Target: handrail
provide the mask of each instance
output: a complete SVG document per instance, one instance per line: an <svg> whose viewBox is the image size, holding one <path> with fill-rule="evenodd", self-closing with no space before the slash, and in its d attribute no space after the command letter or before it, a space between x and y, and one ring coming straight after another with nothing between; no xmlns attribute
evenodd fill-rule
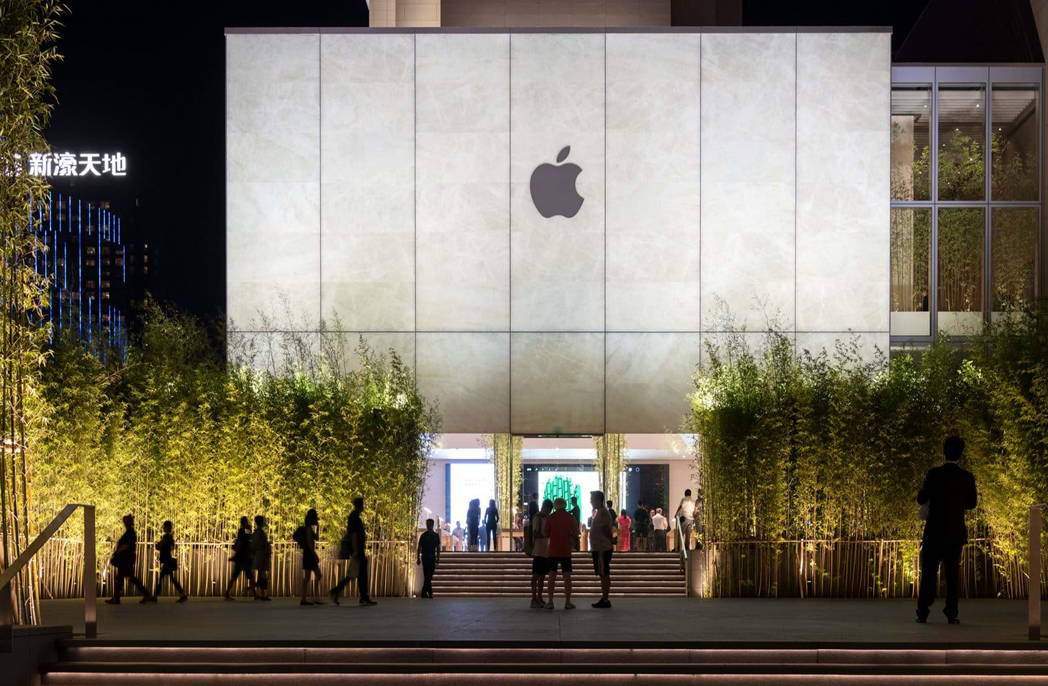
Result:
<svg viewBox="0 0 1048 686"><path fill-rule="evenodd" d="M1048 509L1048 504L1043 503L1030 506L1029 517L1029 537L1028 541L1029 557L1028 609L1029 629L1029 639L1039 641L1041 634L1041 532L1043 512Z"/></svg>
<svg viewBox="0 0 1048 686"><path fill-rule="evenodd" d="M75 504L67 504L61 511L25 549L0 575L0 652L11 652L13 648L13 591L11 584L21 570L25 568L33 557L54 535L77 508L84 508L84 557L83 584L85 604L85 634L87 638L95 638L97 634L95 522L95 505Z"/></svg>

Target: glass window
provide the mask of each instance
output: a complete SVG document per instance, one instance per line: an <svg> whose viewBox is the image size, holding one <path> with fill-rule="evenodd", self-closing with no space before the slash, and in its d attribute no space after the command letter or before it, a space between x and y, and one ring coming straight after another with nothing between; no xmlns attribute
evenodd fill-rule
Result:
<svg viewBox="0 0 1048 686"><path fill-rule="evenodd" d="M945 208L938 211L938 330L949 335L970 335L979 332L982 326L985 222L985 210L981 208Z"/></svg>
<svg viewBox="0 0 1048 686"><path fill-rule="evenodd" d="M995 318L1002 313L1021 308L1034 300L1036 272L1037 268L1038 208L994 208L991 215L992 223L991 245L992 313Z"/></svg>
<svg viewBox="0 0 1048 686"><path fill-rule="evenodd" d="M931 237L931 209L893 208L891 212L891 307L890 326L892 335L903 336L928 336L931 332L929 305L931 266L930 259Z"/></svg>
<svg viewBox="0 0 1048 686"><path fill-rule="evenodd" d="M994 85L992 92L992 153L991 186L993 200L1034 201L1038 200L1038 155L1039 141L1037 103L1037 91L1034 86Z"/></svg>
<svg viewBox="0 0 1048 686"><path fill-rule="evenodd" d="M891 105L891 199L901 201L930 199L930 178L931 90L929 86L896 86L892 88Z"/></svg>
<svg viewBox="0 0 1048 686"><path fill-rule="evenodd" d="M940 85L938 100L938 130L939 150L938 161L939 199L948 201L981 200L985 199L985 88L981 85Z"/></svg>

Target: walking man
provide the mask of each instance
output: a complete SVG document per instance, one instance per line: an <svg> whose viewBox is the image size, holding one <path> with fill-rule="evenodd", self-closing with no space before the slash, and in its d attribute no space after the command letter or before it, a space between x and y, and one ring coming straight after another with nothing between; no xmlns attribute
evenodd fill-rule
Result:
<svg viewBox="0 0 1048 686"><path fill-rule="evenodd" d="M172 532L173 524L169 519L162 524L163 535L155 546L159 553L160 572L151 601L156 602L161 590L165 577L169 578L174 588L179 595L178 603L186 602L188 598L175 575L177 568L177 561L173 554L175 543Z"/></svg>
<svg viewBox="0 0 1048 686"><path fill-rule="evenodd" d="M691 536L694 529L694 520L696 505L690 489L686 489L674 516L678 520L682 537L686 548L691 550Z"/></svg>
<svg viewBox="0 0 1048 686"><path fill-rule="evenodd" d="M133 586L142 593L142 604L152 601L150 594L135 573L137 537L134 527L134 520L132 515L128 514L123 517L123 522L125 529L110 560L110 564L117 569L112 598L105 600L107 604L120 604L125 579L130 580Z"/></svg>
<svg viewBox="0 0 1048 686"><path fill-rule="evenodd" d="M378 604L369 598L369 583L368 570L369 560L366 554L366 532L361 517L364 504L363 498L358 497L353 500L353 509L348 518L347 525L347 534L352 542L352 554L349 574L345 577L329 592L334 603L338 605L338 598L344 588L353 578L357 579L360 598L359 602L360 606L374 606Z"/></svg>
<svg viewBox="0 0 1048 686"><path fill-rule="evenodd" d="M420 594L421 598L433 598L432 583L432 578L438 563L441 544L439 535L434 530L434 519L426 519L427 530L421 534L418 543L416 564L422 566L424 577L424 583Z"/></svg>
<svg viewBox="0 0 1048 686"><path fill-rule="evenodd" d="M553 502L546 498L543 502L540 510L536 512L529 523L532 533L532 576L531 587L532 595L531 608L543 608L545 604L542 599L543 593L543 586L548 566L549 540L544 531L545 520L551 513L553 509Z"/></svg>
<svg viewBox="0 0 1048 686"><path fill-rule="evenodd" d="M564 610L570 610L576 607L571 601L572 546L579 536L579 525L574 516L568 513L566 500L558 497L554 502L554 511L544 520L543 531L548 540L548 561L547 570L549 574L548 599L544 606L548 610L554 609L554 597L558 567L564 576L565 600Z"/></svg>
<svg viewBox="0 0 1048 686"><path fill-rule="evenodd" d="M591 496L592 507L596 510L589 533L589 548L592 557L595 574L600 578L601 592L601 598L597 603L591 604L593 608L606 609L611 607L609 596L611 584L610 573L610 566L614 548L612 525L612 515L605 506L604 495L603 491L592 491Z"/></svg>
<svg viewBox="0 0 1048 686"><path fill-rule="evenodd" d="M921 577L917 611L917 622L926 623L937 593L939 568L942 564L946 585L946 595L944 612L949 624L959 624L958 604L959 567L962 550L967 541L967 533L964 517L965 510L974 509L978 503L974 475L957 465L966 447L962 438L951 435L945 442L943 448L945 463L929 471L917 496L917 504L928 507L921 552Z"/></svg>
<svg viewBox="0 0 1048 686"><path fill-rule="evenodd" d="M245 576L253 596L257 598L257 591L255 587L254 576L252 570L252 563L253 557L251 547L251 537L252 531L248 517L241 516L233 547L233 555L230 559L235 565L223 596L226 601L233 601L234 599L231 594L234 584L241 574Z"/></svg>
<svg viewBox="0 0 1048 686"><path fill-rule="evenodd" d="M654 541L654 551L665 552L667 549L667 542L668 522L667 518L663 515L662 508L656 508L655 513L652 517L652 522Z"/></svg>

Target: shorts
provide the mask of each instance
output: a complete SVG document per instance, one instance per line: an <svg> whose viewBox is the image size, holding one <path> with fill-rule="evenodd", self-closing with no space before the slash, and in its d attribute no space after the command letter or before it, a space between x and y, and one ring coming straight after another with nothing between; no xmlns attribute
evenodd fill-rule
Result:
<svg viewBox="0 0 1048 686"><path fill-rule="evenodd" d="M557 572L559 566L561 573L568 574L572 573L572 561L571 557L547 557L547 573L553 574Z"/></svg>
<svg viewBox="0 0 1048 686"><path fill-rule="evenodd" d="M319 557L314 553L304 549L302 560L302 569L305 571L319 571Z"/></svg>
<svg viewBox="0 0 1048 686"><path fill-rule="evenodd" d="M165 561L161 562L161 574L172 574L177 571L177 560L173 559L169 561Z"/></svg>
<svg viewBox="0 0 1048 686"><path fill-rule="evenodd" d="M547 573L548 561L548 557L532 557L532 568L531 570L533 575L544 575Z"/></svg>
<svg viewBox="0 0 1048 686"><path fill-rule="evenodd" d="M613 550L609 549L604 551L591 551L595 575L600 576L610 576L610 567Z"/></svg>

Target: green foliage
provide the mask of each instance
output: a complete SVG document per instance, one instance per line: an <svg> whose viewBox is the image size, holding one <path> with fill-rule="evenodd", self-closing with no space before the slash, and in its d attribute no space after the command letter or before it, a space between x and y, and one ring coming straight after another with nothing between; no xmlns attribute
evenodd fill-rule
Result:
<svg viewBox="0 0 1048 686"><path fill-rule="evenodd" d="M856 341L839 343L834 354L795 353L790 338L772 329L754 351L740 331L731 332L720 346L708 345L708 361L696 376L688 429L698 436L697 454L703 497L704 534L709 541L777 540L916 539L920 531L915 495L926 471L942 461L941 445L947 434L958 433L968 443L964 464L977 475L981 503L972 521L1000 553L1023 555L1026 509L1048 495L1048 300L995 323L962 351L940 339L919 355L901 354L888 361L879 352L873 360L863 359Z"/></svg>
<svg viewBox="0 0 1048 686"><path fill-rule="evenodd" d="M596 454L595 468L602 482L601 487L605 494L605 499L610 500L620 509L625 505L626 493L622 485L621 475L626 471L627 465L628 444L626 434L606 434L602 436L594 436L594 443Z"/></svg>
<svg viewBox="0 0 1048 686"><path fill-rule="evenodd" d="M354 496L365 497L371 535L378 539L409 540L415 530L432 442L440 422L435 410L418 395L411 372L393 351L386 359L361 343L353 355L340 335L327 332L322 347L305 336L290 334L229 335L231 352L228 365L209 340L209 333L193 318L153 308L146 318L143 333L131 348L126 365L103 367L97 358L71 342L59 342L41 394L50 412L35 455L36 468L46 486L36 503L41 520L69 501L98 503L99 535L110 538L119 533L122 514L135 513L141 537L152 538L164 519L172 519L182 540L225 541L233 536L239 516L266 515L275 539L287 539L310 507L317 509L328 538L338 538ZM262 360L276 360L261 351L281 350L280 362L267 367Z"/></svg>
<svg viewBox="0 0 1048 686"><path fill-rule="evenodd" d="M482 437L481 442L494 466L497 507L503 522L511 522L513 510L518 504L515 500L515 494L519 493L523 480L523 465L522 461L523 437L506 434L487 434Z"/></svg>
<svg viewBox="0 0 1048 686"><path fill-rule="evenodd" d="M40 370L46 359L47 330L39 325L47 303L48 281L34 270L34 256L45 249L34 232L33 202L48 193L47 180L26 173L30 154L48 150L43 135L53 108L52 66L59 58L54 45L64 4L47 0L5 0L0 5L0 302L4 303L0 311L0 570L18 555L31 541L32 474L28 454L32 451L31 438L41 419L38 398ZM14 620L19 623L38 623L39 613L32 567L12 584L14 595Z"/></svg>

